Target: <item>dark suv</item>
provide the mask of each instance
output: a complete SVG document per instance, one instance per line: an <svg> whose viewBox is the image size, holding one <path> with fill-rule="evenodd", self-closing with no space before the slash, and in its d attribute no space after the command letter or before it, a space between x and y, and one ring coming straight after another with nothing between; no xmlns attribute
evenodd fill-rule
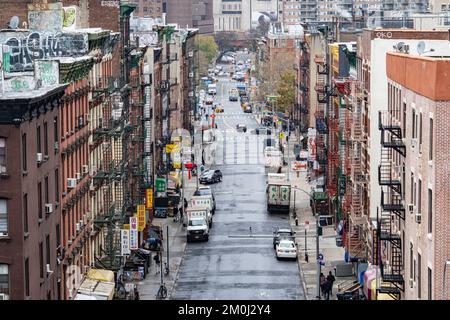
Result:
<svg viewBox="0 0 450 320"><path fill-rule="evenodd" d="M288 239L293 240L295 239L294 232L292 229L284 228L275 228L273 232L273 245L274 249L276 249L276 245L282 240L280 239Z"/></svg>
<svg viewBox="0 0 450 320"><path fill-rule="evenodd" d="M203 184L220 182L222 179L222 174L220 170L207 170L209 171L205 171L200 177L199 182Z"/></svg>

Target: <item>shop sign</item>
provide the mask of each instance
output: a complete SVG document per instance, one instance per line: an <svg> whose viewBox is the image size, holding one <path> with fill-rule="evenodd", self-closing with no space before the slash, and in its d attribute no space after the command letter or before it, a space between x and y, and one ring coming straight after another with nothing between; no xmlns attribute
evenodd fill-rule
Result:
<svg viewBox="0 0 450 320"><path fill-rule="evenodd" d="M152 209L153 207L153 189L151 188L147 189L146 190L146 208L148 209Z"/></svg>
<svg viewBox="0 0 450 320"><path fill-rule="evenodd" d="M165 192L167 187L167 183L165 178L157 178L155 182L156 190L158 192Z"/></svg>
<svg viewBox="0 0 450 320"><path fill-rule="evenodd" d="M146 212L145 205L138 205L137 208L138 226L138 231L141 232L145 229L146 223Z"/></svg>
<svg viewBox="0 0 450 320"><path fill-rule="evenodd" d="M138 221L137 217L130 217L130 249L133 250L139 249L138 248Z"/></svg>
<svg viewBox="0 0 450 320"><path fill-rule="evenodd" d="M131 254L130 253L130 230L122 229L121 232L121 254L122 256Z"/></svg>

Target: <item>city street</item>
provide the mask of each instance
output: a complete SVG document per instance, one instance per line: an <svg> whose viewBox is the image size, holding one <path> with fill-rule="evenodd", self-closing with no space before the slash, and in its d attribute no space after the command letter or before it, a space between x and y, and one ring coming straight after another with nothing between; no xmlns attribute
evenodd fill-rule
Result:
<svg viewBox="0 0 450 320"><path fill-rule="evenodd" d="M217 132L216 142L208 147L209 153L214 147L216 163L211 167L222 170L224 181L212 186L217 207L213 225L208 242L188 243L171 299L305 299L299 274L298 264L294 261L277 261L272 244L272 227L289 227L289 215L269 215L266 210L266 179L263 158L263 148L262 141L253 138L251 131L258 126L253 114L242 113L239 102L228 102L228 90L236 85L230 79L219 79L216 101L222 103L225 112L216 116ZM247 133L236 131L236 124L246 124Z"/></svg>

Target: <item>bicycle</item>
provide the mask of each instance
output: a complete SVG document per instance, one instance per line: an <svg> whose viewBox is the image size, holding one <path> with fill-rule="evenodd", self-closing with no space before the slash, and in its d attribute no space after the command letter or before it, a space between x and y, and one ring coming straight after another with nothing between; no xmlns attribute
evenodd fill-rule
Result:
<svg viewBox="0 0 450 320"><path fill-rule="evenodd" d="M167 297L167 289L164 283L162 283L159 288L157 293L156 298L159 300L166 299Z"/></svg>

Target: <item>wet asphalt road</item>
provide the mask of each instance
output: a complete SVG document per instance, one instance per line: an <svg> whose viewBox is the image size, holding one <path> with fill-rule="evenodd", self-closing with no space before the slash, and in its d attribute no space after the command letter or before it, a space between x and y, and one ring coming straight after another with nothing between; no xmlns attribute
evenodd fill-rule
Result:
<svg viewBox="0 0 450 320"><path fill-rule="evenodd" d="M257 161L262 155L262 148L255 148L246 143L244 148L240 138L251 135L250 131L258 126L253 116L243 113L238 102L228 102L228 90L236 84L227 79L221 79L218 84L217 102L223 101L225 113L217 117L218 130L227 135L218 141L215 149L219 164L212 166L220 169L223 173L223 182L211 186L215 195L217 208L208 242L188 243L185 255L181 264L172 299L199 299L203 300L230 299L272 299L281 300L305 299L299 275L297 261L277 261L272 244L272 230L273 226L288 227L288 215L269 215L266 211L266 198L265 191L266 179L263 161ZM239 123L245 123L248 129L247 133L237 132L233 128ZM241 153L246 153L244 158Z"/></svg>

